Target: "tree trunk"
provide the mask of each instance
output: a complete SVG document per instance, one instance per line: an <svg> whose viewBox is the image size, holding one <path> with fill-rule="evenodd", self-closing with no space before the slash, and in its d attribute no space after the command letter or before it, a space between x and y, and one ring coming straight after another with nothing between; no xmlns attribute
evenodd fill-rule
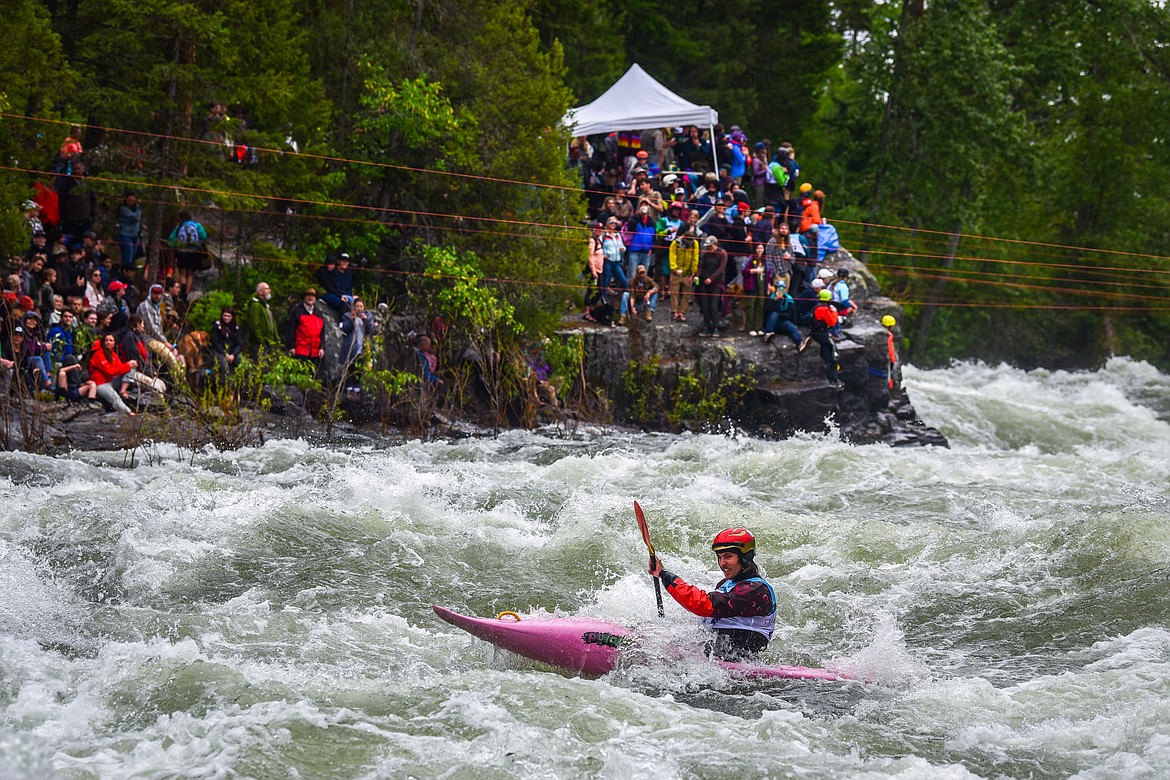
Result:
<svg viewBox="0 0 1170 780"><path fill-rule="evenodd" d="M1110 357L1116 357L1117 353L1117 340L1111 314L1105 313L1103 318L1106 342Z"/></svg>
<svg viewBox="0 0 1170 780"><path fill-rule="evenodd" d="M922 12L921 0L903 0L899 22L893 44L890 87L885 104L876 148L880 154L888 156L876 168L870 212L870 220L863 226L861 248L859 258L864 264L869 262L869 222L877 220L885 199L885 172L890 163L887 151L890 147L890 138L897 118L899 83L904 71L904 61L905 43L912 17L921 16Z"/></svg>
<svg viewBox="0 0 1170 780"><path fill-rule="evenodd" d="M163 197L158 197L155 202L151 212L147 248L147 262L143 272L147 282L162 278L162 251L165 209ZM180 41L176 38L168 87L168 103L170 107L168 111L162 144L162 156L159 178L165 181L170 177L173 146L175 105L177 93L177 72L180 61Z"/></svg>

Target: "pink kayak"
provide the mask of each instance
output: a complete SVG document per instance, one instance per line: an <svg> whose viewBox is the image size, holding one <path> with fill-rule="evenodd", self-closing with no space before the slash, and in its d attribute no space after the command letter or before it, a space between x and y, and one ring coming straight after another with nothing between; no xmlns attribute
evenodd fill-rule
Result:
<svg viewBox="0 0 1170 780"><path fill-rule="evenodd" d="M610 672L617 666L623 641L632 637L631 632L623 626L599 619L575 617L561 618L520 619L512 613L503 613L497 619L466 616L436 605L433 610L443 620L489 643L527 658L589 677L596 677ZM844 674L824 669L785 665L766 666L750 663L714 661L735 675L751 679L809 679L835 681L854 679ZM505 620L504 615L513 616Z"/></svg>

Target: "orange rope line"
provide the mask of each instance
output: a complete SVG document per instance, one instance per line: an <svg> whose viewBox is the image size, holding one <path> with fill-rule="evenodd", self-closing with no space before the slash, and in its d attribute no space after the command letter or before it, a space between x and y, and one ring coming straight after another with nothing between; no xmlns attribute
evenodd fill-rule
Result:
<svg viewBox="0 0 1170 780"><path fill-rule="evenodd" d="M1076 252L1091 252L1160 260L1170 260L1168 256L1045 242L990 236L980 234L891 225L880 223L834 219L835 223L857 225L864 227L920 233L942 236L957 236L964 238L1068 250ZM367 165L384 168L533 187L539 187L585 193L582 188L571 186L513 180L509 179L376 162L303 152L259 147L249 147L264 152L282 155L302 156L311 159L360 165ZM223 146L221 142L97 125L86 125L97 129L147 137L218 146ZM4 112L0 112L0 117L53 124L72 125L76 122ZM312 202L288 198L282 199L292 202ZM376 208L352 205L351 208ZM244 197L262 197L251 195Z"/></svg>
<svg viewBox="0 0 1170 780"><path fill-rule="evenodd" d="M498 223L523 226L582 231L590 229L584 226L560 225L490 217L482 217L436 212L414 211L408 210L329 201L316 201L307 199L278 196L270 196L172 184L94 176L86 176L87 181L144 186L204 194L265 200L276 199L287 202L326 207L356 209L364 211L404 214L441 218ZM14 166L0 165L0 170L43 175L42 171Z"/></svg>
<svg viewBox="0 0 1170 780"><path fill-rule="evenodd" d="M1100 296L1130 300L1149 300L1160 301L1167 300L1167 296L1151 296L1121 292L1091 290L1078 288L1056 287L981 279L955 278L951 273L941 274L926 273L893 267L886 268L896 275L915 276L919 278L959 281L971 284L989 285L1002 288L1030 289L1067 295L1085 295Z"/></svg>

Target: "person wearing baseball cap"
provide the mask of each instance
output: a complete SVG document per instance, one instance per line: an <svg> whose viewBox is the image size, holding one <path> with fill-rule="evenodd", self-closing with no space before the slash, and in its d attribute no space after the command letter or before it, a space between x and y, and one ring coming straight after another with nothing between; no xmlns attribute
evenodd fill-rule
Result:
<svg viewBox="0 0 1170 780"><path fill-rule="evenodd" d="M17 324L10 331L9 338L4 345L4 357L13 363L6 368L14 369L19 365L22 379L31 390L38 392L47 392L52 390L47 365L49 345L41 342L21 324Z"/></svg>
<svg viewBox="0 0 1170 780"><path fill-rule="evenodd" d="M109 283L108 294L96 309L100 315L112 314L111 327L118 330L125 327L131 313L126 298L126 292L130 286L121 280L115 280Z"/></svg>
<svg viewBox="0 0 1170 780"><path fill-rule="evenodd" d="M316 306L317 292L315 288L308 288L302 292L302 302L294 308L291 317L292 342L289 354L295 358L310 362L317 368L324 355L323 336L324 318Z"/></svg>

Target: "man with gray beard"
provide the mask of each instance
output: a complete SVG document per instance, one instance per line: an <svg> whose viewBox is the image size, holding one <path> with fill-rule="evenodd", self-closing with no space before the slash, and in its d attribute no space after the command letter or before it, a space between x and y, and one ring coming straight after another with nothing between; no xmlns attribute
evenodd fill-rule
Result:
<svg viewBox="0 0 1170 780"><path fill-rule="evenodd" d="M247 341L251 352L256 355L261 351L271 351L280 346L279 334L270 303L272 294L269 286L265 281L257 284L255 293L246 306L243 317Z"/></svg>

